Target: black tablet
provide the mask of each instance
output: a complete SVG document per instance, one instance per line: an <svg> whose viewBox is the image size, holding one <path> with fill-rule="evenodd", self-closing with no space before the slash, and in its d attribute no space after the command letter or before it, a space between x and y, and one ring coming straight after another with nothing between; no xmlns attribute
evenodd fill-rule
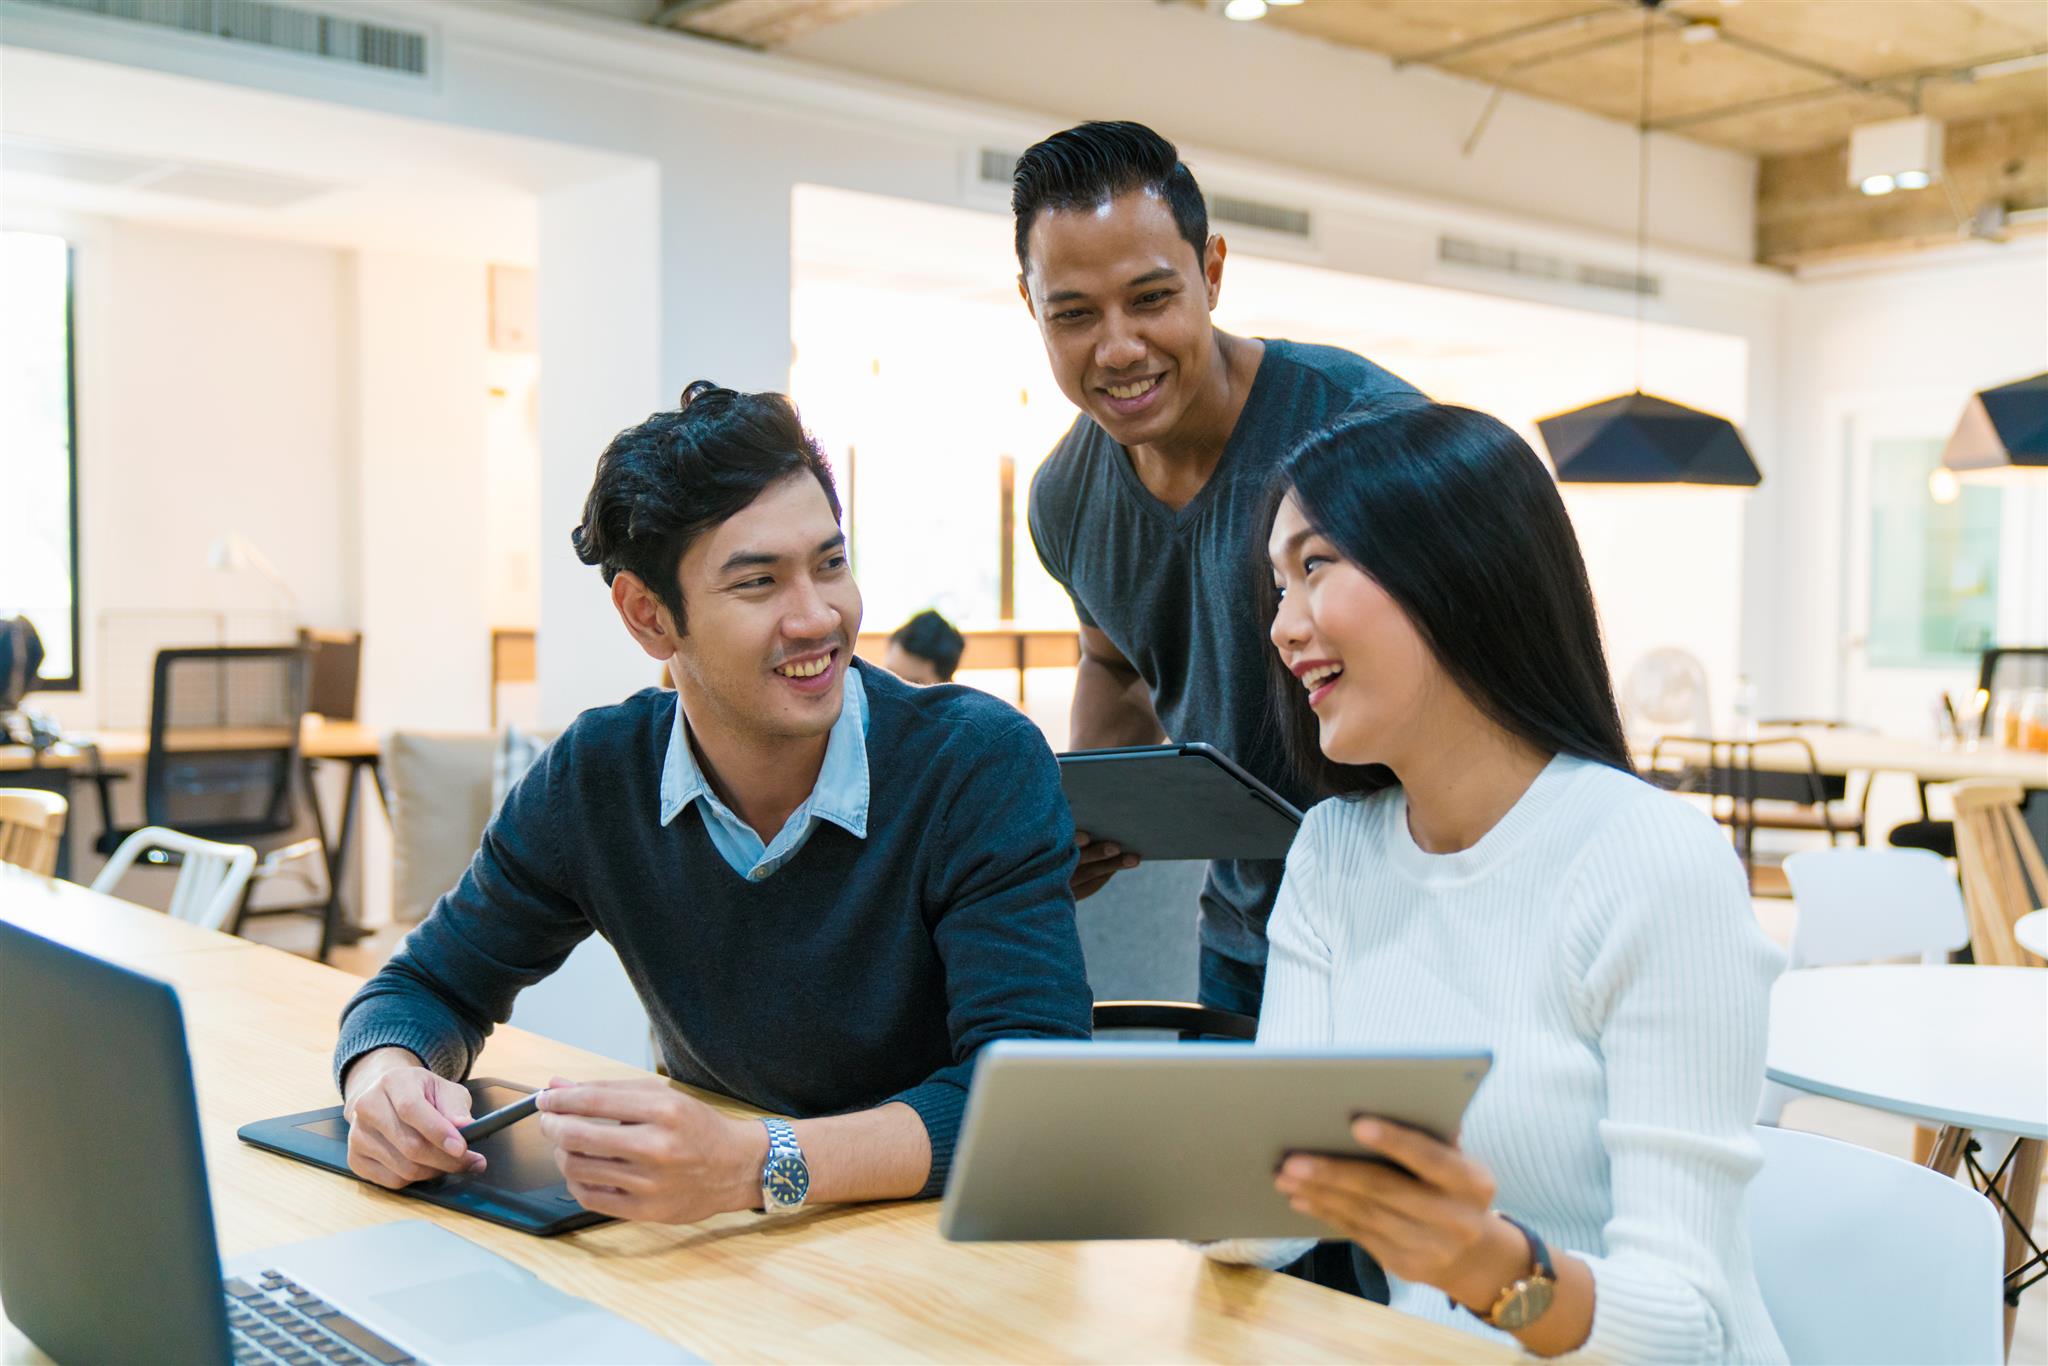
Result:
<svg viewBox="0 0 2048 1366"><path fill-rule="evenodd" d="M1211 745L1183 744L1072 751L1056 756L1076 828L1103 842L1112 842L1146 860L1283 859L1303 818L1298 810Z"/></svg>
<svg viewBox="0 0 2048 1366"><path fill-rule="evenodd" d="M408 1186L400 1194L539 1236L552 1236L611 1221L611 1217L586 1210L569 1193L536 1119L510 1125L474 1145L487 1158L487 1169L479 1176L446 1176ZM250 1123L238 1129L238 1137L249 1144L361 1180L346 1165L348 1127L337 1106ZM474 1078L466 1084L473 1098L472 1113L480 1116L532 1093L534 1088L494 1078Z"/></svg>

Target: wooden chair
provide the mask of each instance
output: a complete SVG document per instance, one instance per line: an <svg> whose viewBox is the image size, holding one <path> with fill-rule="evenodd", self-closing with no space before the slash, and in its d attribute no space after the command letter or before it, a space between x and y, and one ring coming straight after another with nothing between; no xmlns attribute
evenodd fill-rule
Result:
<svg viewBox="0 0 2048 1366"><path fill-rule="evenodd" d="M54 873L68 813L68 803L65 797L53 792L30 789L0 789L0 862L24 868L40 876L49 877Z"/></svg>
<svg viewBox="0 0 2048 1366"><path fill-rule="evenodd" d="M1953 788L1958 859L1970 922L1973 960L1980 965L2029 966L2032 960L2019 946L2013 934L2013 923L2048 900L2048 868L2020 814L2021 790L2017 785L1980 781L1960 783Z"/></svg>

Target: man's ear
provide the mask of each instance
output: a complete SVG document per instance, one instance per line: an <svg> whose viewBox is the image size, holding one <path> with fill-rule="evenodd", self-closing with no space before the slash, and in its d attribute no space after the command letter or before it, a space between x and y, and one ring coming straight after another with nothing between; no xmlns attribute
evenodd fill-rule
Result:
<svg viewBox="0 0 2048 1366"><path fill-rule="evenodd" d="M1017 285L1019 296L1025 304L1028 311L1036 318L1036 310L1031 298L1026 274L1020 271L1017 277Z"/></svg>
<svg viewBox="0 0 2048 1366"><path fill-rule="evenodd" d="M1203 254L1203 271L1206 283L1207 305L1212 312L1219 300L1223 276L1223 269L1227 251L1225 239L1220 235L1211 235Z"/></svg>
<svg viewBox="0 0 2048 1366"><path fill-rule="evenodd" d="M614 576L610 591L613 604L630 635L650 658L666 661L676 653L678 633L667 608L639 576L628 571L621 571Z"/></svg>

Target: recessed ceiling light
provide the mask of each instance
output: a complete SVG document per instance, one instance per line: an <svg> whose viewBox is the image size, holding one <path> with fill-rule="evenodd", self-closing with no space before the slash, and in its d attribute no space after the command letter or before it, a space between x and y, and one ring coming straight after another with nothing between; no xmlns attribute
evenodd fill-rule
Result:
<svg viewBox="0 0 2048 1366"><path fill-rule="evenodd" d="M1266 0L1268 7L1289 7L1302 4L1305 0Z"/></svg>
<svg viewBox="0 0 2048 1366"><path fill-rule="evenodd" d="M1267 0L1228 0L1223 11L1225 18L1236 21L1253 21L1264 17L1267 11Z"/></svg>
<svg viewBox="0 0 2048 1366"><path fill-rule="evenodd" d="M1905 190L1914 190L1926 188L1932 182L1929 173L1922 170L1906 170L1898 173L1895 178L1896 189Z"/></svg>
<svg viewBox="0 0 2048 1366"><path fill-rule="evenodd" d="M1894 178L1888 174L1878 174L1864 178L1859 185L1860 191L1867 196L1879 196L1891 193L1897 187Z"/></svg>

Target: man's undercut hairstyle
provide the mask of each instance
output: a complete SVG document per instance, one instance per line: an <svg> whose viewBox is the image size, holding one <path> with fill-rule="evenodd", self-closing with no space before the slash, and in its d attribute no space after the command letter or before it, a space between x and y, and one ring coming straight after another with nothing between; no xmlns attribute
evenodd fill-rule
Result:
<svg viewBox="0 0 2048 1366"><path fill-rule="evenodd" d="M936 610L926 609L913 616L892 634L891 641L909 654L929 662L940 682L951 682L964 652L965 640L961 633Z"/></svg>
<svg viewBox="0 0 2048 1366"><path fill-rule="evenodd" d="M1198 261L1204 258L1209 232L1205 201L1193 175L1179 159L1174 144L1142 124L1125 121L1088 122L1055 134L1029 148L1015 164L1012 203L1015 220L1015 245L1020 269L1028 273L1027 246L1030 230L1041 211L1091 210L1130 192L1148 192L1160 196L1169 207L1181 236L1193 247Z"/></svg>
<svg viewBox="0 0 2048 1366"><path fill-rule="evenodd" d="M829 467L790 400L779 392L740 393L701 379L687 386L676 409L656 413L615 436L602 454L573 543L581 562L598 566L608 586L622 570L636 575L670 612L677 632L688 630L678 574L679 561L694 541L749 506L763 491L791 476L808 472L821 486L836 523L842 512Z"/></svg>

